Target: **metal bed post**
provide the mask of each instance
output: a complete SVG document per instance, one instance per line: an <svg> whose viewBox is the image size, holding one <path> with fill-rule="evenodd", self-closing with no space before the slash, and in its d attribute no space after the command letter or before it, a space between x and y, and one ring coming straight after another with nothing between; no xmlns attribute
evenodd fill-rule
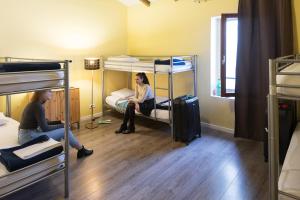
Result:
<svg viewBox="0 0 300 200"><path fill-rule="evenodd" d="M65 179L65 198L68 198L69 196L69 120L70 122L69 117L70 117L69 112L69 65L68 61L65 61L64 65L65 73L64 81L65 105L65 146L65 167L64 171Z"/></svg>
<svg viewBox="0 0 300 200"><path fill-rule="evenodd" d="M5 113L7 117L11 117L11 95L6 95L6 113Z"/></svg>
<svg viewBox="0 0 300 200"><path fill-rule="evenodd" d="M197 96L198 91L197 90L197 55L194 55L192 58L193 71L194 75L193 73L194 77L194 96Z"/></svg>
<svg viewBox="0 0 300 200"><path fill-rule="evenodd" d="M5 113L7 117L11 117L11 95L6 95L6 113ZM5 57L4 60L5 58L5 62L11 62L11 58L9 57Z"/></svg>
<svg viewBox="0 0 300 200"><path fill-rule="evenodd" d="M102 118L105 114L105 70L103 66L102 73Z"/></svg>
<svg viewBox="0 0 300 200"><path fill-rule="evenodd" d="M171 83L170 78L170 72L168 72L167 76L168 74L168 104L169 118L169 124L171 128L171 119L172 115L171 117L172 113L170 112L173 112L171 108L172 101L171 103L172 99L171 101L170 87L171 89L170 85L170 81ZM171 134L173 134L172 129L171 130Z"/></svg>
<svg viewBox="0 0 300 200"><path fill-rule="evenodd" d="M169 72L170 82L170 86L169 91L170 89L171 105L171 116L170 120L171 124L170 123L171 127L171 132L173 141L175 139L174 132L174 127L173 118L174 114L173 103L174 98L173 91L173 56L171 56L170 63L171 68L171 72Z"/></svg>
<svg viewBox="0 0 300 200"><path fill-rule="evenodd" d="M272 200L278 200L278 185L279 163L279 157L278 159L279 153L279 130L278 101L277 97L276 76L276 71L277 69L276 64L276 60L271 60L270 58L269 63L269 84L268 111L269 119L268 123L268 127L269 135L268 133L269 147L269 193L270 191L269 198Z"/></svg>
<svg viewBox="0 0 300 200"><path fill-rule="evenodd" d="M153 76L154 80L154 108L155 120L157 120L157 116L156 105L156 94L157 96L156 91L156 66L155 61L153 61L154 63L153 74L154 78Z"/></svg>
<svg viewBox="0 0 300 200"><path fill-rule="evenodd" d="M128 83L128 88L131 88L132 90L132 72L129 72L128 75L128 82L127 85Z"/></svg>

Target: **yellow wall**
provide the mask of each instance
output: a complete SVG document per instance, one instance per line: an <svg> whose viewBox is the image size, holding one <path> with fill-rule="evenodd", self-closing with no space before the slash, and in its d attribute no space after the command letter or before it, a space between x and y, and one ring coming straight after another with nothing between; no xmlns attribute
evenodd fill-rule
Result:
<svg viewBox="0 0 300 200"><path fill-rule="evenodd" d="M234 125L234 119L233 100L212 97L210 95L210 25L212 16L218 16L222 13L228 13L237 12L238 0L214 0L198 4L190 0L184 0L176 2L169 0L160 0L152 4L149 8L142 5L128 8L128 48L129 54L138 55L150 55L193 54L199 55L198 68L198 91L201 107L201 115L202 121L213 124L233 129ZM176 80L175 84L180 85L184 84L184 78Z"/></svg>
<svg viewBox="0 0 300 200"><path fill-rule="evenodd" d="M300 53L300 1L298 0L294 0L292 1L293 5L293 13L294 29L294 45L295 53Z"/></svg>
<svg viewBox="0 0 300 200"><path fill-rule="evenodd" d="M14 0L1 0L0 15L0 22L1 26L0 37L0 56L6 56L55 59L69 59L73 60L70 74L71 86L80 87L81 99L81 116L89 115L89 108L91 91L91 72L83 70L83 59L86 57L95 57L113 55L126 54L127 50L127 8L115 0L41 0L28 0L24 1ZM19 120L20 112L27 102L24 95L18 95L18 97L13 97L13 117ZM101 100L100 69L95 73L96 77L95 92L96 112L100 111ZM3 97L0 100L0 109L4 107ZM124 75L115 75L122 79Z"/></svg>

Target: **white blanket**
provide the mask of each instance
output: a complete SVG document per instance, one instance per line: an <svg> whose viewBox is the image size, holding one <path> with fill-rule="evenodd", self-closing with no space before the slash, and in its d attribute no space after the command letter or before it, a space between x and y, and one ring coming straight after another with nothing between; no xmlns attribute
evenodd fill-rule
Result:
<svg viewBox="0 0 300 200"><path fill-rule="evenodd" d="M25 148L20 149L13 152L14 154L23 159L28 159L38 155L46 152L57 147L61 146L61 143L57 141L53 140L55 139L50 138L49 140L44 142L35 144L27 147Z"/></svg>

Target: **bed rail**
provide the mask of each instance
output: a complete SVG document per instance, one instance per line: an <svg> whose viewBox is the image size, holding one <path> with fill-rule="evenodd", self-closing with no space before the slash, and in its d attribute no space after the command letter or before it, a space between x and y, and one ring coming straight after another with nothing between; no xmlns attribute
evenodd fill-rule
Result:
<svg viewBox="0 0 300 200"><path fill-rule="evenodd" d="M42 64L47 64L51 63L60 64L60 69L48 70L27 71L13 72L0 72L0 79L8 75L13 77L16 76L32 76L33 79L29 82L33 83L34 87L28 87L24 89L20 88L16 89L9 89L3 92L1 90L2 87L12 85L21 85L27 82L23 80L14 80L9 83L0 81L0 96L7 95L7 113L10 113L10 95L14 94L30 92L39 90L52 89L63 88L65 96L65 124L69 124L70 120L69 109L69 92L65 92L69 90L69 64L73 61L69 60L61 60L39 59L26 58L4 57L0 57L0 64ZM64 181L65 197L67 198L69 195L69 127L65 125L65 137L64 152L61 154L54 157L64 155L64 161L50 166L46 170L54 169L53 171L41 177L34 181L24 184L19 187L15 188L4 194L0 194L0 198L8 195L13 193L21 189L29 186L35 183L50 177L60 172L64 172ZM56 77L44 78L37 80L33 78L38 77L43 73L52 72L63 73L63 77ZM8 174L4 176L0 177L0 179L4 177L8 177L13 174L18 172L25 171L30 168L39 164L46 162L53 158L49 158L38 163L36 163L27 167ZM59 81L62 83L59 85L52 85L48 86L46 85L36 87L35 83L43 83L52 82L54 81ZM34 175L43 174L43 172L40 172ZM63 163L64 167L60 167ZM58 167L60 169L55 169Z"/></svg>
<svg viewBox="0 0 300 200"><path fill-rule="evenodd" d="M279 75L292 76L300 76L300 71L292 72L284 72L283 70L295 63L300 63L300 55L289 55L269 60L269 83L268 106L268 128L269 132L268 136L269 146L269 189L269 198L273 200L278 200L278 196L280 192L280 194L298 199L300 199L300 197L295 197L294 195L278 190L279 170L279 118L278 99L300 100L300 95L292 93L293 94L285 94L278 92L278 88L289 88L300 89L300 84L291 84L277 83L277 79Z"/></svg>

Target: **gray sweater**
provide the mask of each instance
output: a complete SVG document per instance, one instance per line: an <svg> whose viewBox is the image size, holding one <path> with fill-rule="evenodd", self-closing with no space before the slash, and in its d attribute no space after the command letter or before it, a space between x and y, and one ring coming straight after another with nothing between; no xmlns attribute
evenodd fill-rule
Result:
<svg viewBox="0 0 300 200"><path fill-rule="evenodd" d="M42 104L41 103L36 101L37 102L30 102L25 108L22 115L19 128L22 129L37 129L38 127L44 132L46 132L60 128L63 128L64 126L63 124L55 122L48 122L45 117L45 110Z"/></svg>

